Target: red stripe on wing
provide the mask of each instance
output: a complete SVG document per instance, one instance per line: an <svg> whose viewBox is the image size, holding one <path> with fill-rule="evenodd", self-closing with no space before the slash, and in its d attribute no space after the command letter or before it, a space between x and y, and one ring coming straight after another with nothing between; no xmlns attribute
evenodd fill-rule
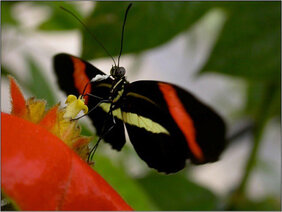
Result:
<svg viewBox="0 0 282 212"><path fill-rule="evenodd" d="M161 91L168 106L169 112L184 135L190 149L192 153L198 160L203 161L204 159L203 153L196 140L196 134L194 124L192 119L185 109L185 108L182 103L178 96L176 91L173 86L165 83L158 83L159 88Z"/></svg>
<svg viewBox="0 0 282 212"><path fill-rule="evenodd" d="M91 93L91 84L87 84L90 80L87 75L85 71L86 69L86 64L82 61L79 59L75 57L71 57L72 60L74 65L74 70L73 75L75 87L77 88L80 94L82 94L85 87L87 85L87 87L85 91L86 95L88 93ZM88 100L88 96L85 96L85 104L87 104Z"/></svg>

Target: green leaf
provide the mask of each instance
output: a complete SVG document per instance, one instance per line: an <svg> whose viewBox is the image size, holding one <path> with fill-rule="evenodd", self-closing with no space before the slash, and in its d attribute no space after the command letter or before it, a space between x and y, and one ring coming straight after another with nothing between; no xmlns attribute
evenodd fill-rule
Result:
<svg viewBox="0 0 282 212"><path fill-rule="evenodd" d="M39 27L40 30L67 30L76 29L80 27L81 25L77 22L75 18L66 12L62 9L59 7L63 7L69 10L79 17L80 17L80 13L72 2L65 2L61 1L55 2L57 1L54 1L50 2L41 2L38 4L48 6L51 10L52 14L50 18L46 21L42 23Z"/></svg>
<svg viewBox="0 0 282 212"><path fill-rule="evenodd" d="M211 71L234 76L242 77L253 80L272 81L278 82L280 78L280 2L226 2L224 3L218 2L217 5L224 8L229 16L208 61L202 71Z"/></svg>
<svg viewBox="0 0 282 212"><path fill-rule="evenodd" d="M232 205L232 207L226 209L226 210L239 211L243 211L241 210L248 211L278 211L281 209L279 199L276 197L270 196L263 199L255 201L251 200L247 198L239 198L236 202L236 204Z"/></svg>
<svg viewBox="0 0 282 212"><path fill-rule="evenodd" d="M93 136L94 132L92 132L86 124L80 124L81 128L81 134L85 136Z"/></svg>
<svg viewBox="0 0 282 212"><path fill-rule="evenodd" d="M8 75L12 75L11 71L7 69L7 68L2 65L1 66L1 76L3 77L7 77Z"/></svg>
<svg viewBox="0 0 282 212"><path fill-rule="evenodd" d="M212 192L207 189L188 180L181 172L177 174L171 175L151 174L139 180L139 182L147 192L149 196L153 199L160 209L168 211L170 210L175 211L179 210L183 211L190 210L216 210L217 201L216 197Z"/></svg>
<svg viewBox="0 0 282 212"><path fill-rule="evenodd" d="M12 10L13 6L18 2L5 1L2 1L1 4L1 22L3 25L8 24L16 25L19 23L14 18L12 14Z"/></svg>
<svg viewBox="0 0 282 212"><path fill-rule="evenodd" d="M261 113L268 113L269 118L273 117L274 116L280 116L280 104L281 96L280 98L281 93L280 86L275 84L265 83L264 83L260 81L257 81L253 82L249 82L247 93L246 106L245 110L246 114L250 115L255 119L261 115ZM266 101L268 102L266 103L271 105L269 110L267 111L264 110L265 105L264 104L265 100Z"/></svg>
<svg viewBox="0 0 282 212"><path fill-rule="evenodd" d="M55 105L56 101L56 99L53 92L51 87L49 83L46 79L42 72L38 66L35 62L31 57L27 56L26 59L27 62L29 66L30 73L32 78L26 86L36 98L40 98L44 99L48 102L49 106L51 106Z"/></svg>
<svg viewBox="0 0 282 212"><path fill-rule="evenodd" d="M250 82L247 91L246 101L245 112L246 115L251 116L256 123L256 125L263 126L264 126L267 121L274 117L280 117L281 115L281 89L279 84L264 83L259 81L255 81L257 82Z"/></svg>
<svg viewBox="0 0 282 212"><path fill-rule="evenodd" d="M15 211L20 210L20 209L14 201L7 196L3 190L1 190L1 210L4 211Z"/></svg>
<svg viewBox="0 0 282 212"><path fill-rule="evenodd" d="M274 87L272 87L273 92L272 94L272 98L271 102L272 100L269 110L269 118L275 117L280 118L281 116L281 85L274 85Z"/></svg>
<svg viewBox="0 0 282 212"><path fill-rule="evenodd" d="M126 174L125 170L122 167L115 164L108 158L99 154L95 154L95 163L94 168L99 174L103 176L103 177L124 199L134 210L158 210L158 209L147 195L143 188L133 178Z"/></svg>
<svg viewBox="0 0 282 212"><path fill-rule="evenodd" d="M185 31L190 26L204 14L213 4L208 2L203 3L199 2L134 2L127 18L125 29L123 53L138 53L147 49L155 47L165 43L181 32ZM88 18L86 23L91 32L93 32L98 39L113 56L118 55L120 50L121 31L124 18L125 11L129 3L127 2L97 2L96 7L93 12ZM87 32L83 32L83 44L82 57L85 59L90 59L108 56L102 48Z"/></svg>

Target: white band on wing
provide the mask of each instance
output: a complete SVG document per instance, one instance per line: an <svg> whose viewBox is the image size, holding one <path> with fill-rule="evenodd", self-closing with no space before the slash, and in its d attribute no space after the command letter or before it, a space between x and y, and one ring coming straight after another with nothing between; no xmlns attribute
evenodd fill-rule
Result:
<svg viewBox="0 0 282 212"><path fill-rule="evenodd" d="M93 79L92 77L91 82L101 81L106 79L110 76L108 75L101 75L100 74L96 75Z"/></svg>

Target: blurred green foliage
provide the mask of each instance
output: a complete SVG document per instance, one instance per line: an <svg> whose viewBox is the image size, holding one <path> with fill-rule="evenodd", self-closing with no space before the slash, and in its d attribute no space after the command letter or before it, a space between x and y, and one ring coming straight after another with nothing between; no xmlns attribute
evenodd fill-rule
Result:
<svg viewBox="0 0 282 212"><path fill-rule="evenodd" d="M244 196L238 196L234 198L233 197L233 201L231 197L231 200L236 204L228 205L230 206L224 209L228 210L237 211L243 211L241 210L248 211L277 211L280 209L280 205L279 198L277 198L273 196L269 196L264 198L260 198L259 200L251 200L251 199Z"/></svg>
<svg viewBox="0 0 282 212"><path fill-rule="evenodd" d="M3 2L1 5L1 23L6 24L17 25L18 23L17 21L12 14L12 9L17 2L7 1L9 2Z"/></svg>
<svg viewBox="0 0 282 212"><path fill-rule="evenodd" d="M234 207L230 208L229 209L229 210L242 211L242 210L249 211L275 211L279 210L280 206L280 203L278 199L273 197L269 197L258 201L253 201L249 199L240 199Z"/></svg>
<svg viewBox="0 0 282 212"><path fill-rule="evenodd" d="M253 80L272 81L279 78L280 62L280 2L244 2L236 3L227 2L222 5L228 16L228 18L221 33L208 61L202 71L211 70L221 73Z"/></svg>
<svg viewBox="0 0 282 212"><path fill-rule="evenodd" d="M254 132L253 148L249 159L246 163L245 172L241 182L227 201L223 200L206 188L194 182L182 172L174 175L165 175L152 172L140 178L131 177L123 163L118 163L98 152L95 156L95 168L123 197L135 210L215 210L219 209L242 210L279 210L279 204L276 197L270 197L257 202L250 200L244 190L256 161L256 157L264 127L269 119L281 116L280 65L281 30L280 21L280 2L135 2L128 16L125 32L124 53L137 54L151 48L159 46L167 42L182 32L186 31L210 10L214 8L221 8L227 16L226 21L208 60L199 73L215 72L233 77L244 79L247 83L246 102L241 114L253 119L255 125ZM93 10L86 17L79 9L74 2L32 2L33 5L47 7L51 12L47 20L38 26L38 30L45 31L56 31L80 29L83 37L82 48L82 58L87 59L102 57L108 57L104 51L73 17L63 11L58 7L62 6L72 11L85 22L90 31L103 43L108 51L114 56L118 55L120 48L121 27L128 2L96 2ZM25 56L32 80L29 82L21 81L19 76L15 76L21 85L26 88L37 97L46 99L50 106L55 104L55 94L40 67L31 57ZM1 14L2 26L10 25L19 28L19 23L14 17L13 8L19 2L1 2ZM3 64L1 76L5 77L9 74L16 75ZM126 151L121 151L121 160L127 161ZM89 135L93 133L84 126L82 131Z"/></svg>
<svg viewBox="0 0 282 212"><path fill-rule="evenodd" d="M197 184L192 182L186 177L184 171L173 175L162 175L158 173L152 173L138 180L138 181L147 192L150 197L154 200L155 204L157 204L160 210L169 211L199 210L203 211L208 210L214 210L217 206L217 198L212 192L205 188Z"/></svg>
<svg viewBox="0 0 282 212"><path fill-rule="evenodd" d="M209 5L207 5L195 2L150 2L150 4L143 2L135 2L128 16L126 24L125 36L124 53L138 53L147 49L155 47L164 43L170 40L177 34L186 30L208 9ZM90 29L99 38L103 38L103 42L108 50L113 56L118 55L120 48L121 31L125 10L129 2L98 2L96 8L90 16L86 20L87 25ZM84 32L83 35L83 44L82 57L88 59L106 56L104 51L93 40L89 34Z"/></svg>
<svg viewBox="0 0 282 212"><path fill-rule="evenodd" d="M246 80L248 84L246 111L246 115L250 116L257 122L262 120L266 121L275 116L280 116L280 86L281 82L280 71L281 46L280 33L281 29L280 22L280 2L244 2L236 3L227 2L223 4L219 3L218 5L223 7L228 14L228 18L213 50L210 57L202 70L204 72L211 71L242 78ZM263 119L260 117L264 112L269 116ZM271 112L264 110L269 107ZM272 104L268 106L265 104Z"/></svg>
<svg viewBox="0 0 282 212"><path fill-rule="evenodd" d="M40 2L40 5L43 5L47 7L50 7L52 13L50 18L43 22L39 27L40 30L56 30L60 31L65 30L69 30L77 28L77 24L73 17L69 15L68 15L60 8L62 7L66 8L70 10L75 13L75 14L80 16L80 12L75 5L69 2L59 1L54 1L52 2Z"/></svg>
<svg viewBox="0 0 282 212"><path fill-rule="evenodd" d="M26 56L26 60L28 64L31 75L31 80L26 84L28 88L31 92L33 94L38 98L45 99L47 102L48 106L52 107L52 106L56 104L57 101L56 100L55 95L51 87L50 83L48 83L47 79L43 74L41 70L41 69L31 57ZM39 83L34 83L34 82L38 82Z"/></svg>
<svg viewBox="0 0 282 212"><path fill-rule="evenodd" d="M132 178L127 174L125 169L123 168L121 164L117 164L112 161L106 157L98 154L95 158L95 164L93 168L100 174L101 174L106 181L111 184L128 203L130 205L136 210L160 210L151 199L142 186L136 180Z"/></svg>

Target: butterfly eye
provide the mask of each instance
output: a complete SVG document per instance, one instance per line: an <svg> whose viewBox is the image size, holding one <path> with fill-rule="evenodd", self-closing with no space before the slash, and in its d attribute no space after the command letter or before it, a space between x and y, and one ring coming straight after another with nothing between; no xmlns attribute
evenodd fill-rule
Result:
<svg viewBox="0 0 282 212"><path fill-rule="evenodd" d="M119 67L117 73L118 71L118 75L121 77L123 77L125 75L126 71L124 67Z"/></svg>
<svg viewBox="0 0 282 212"><path fill-rule="evenodd" d="M115 78L120 78L124 76L126 72L125 68L123 67L121 67L113 66L111 69L110 73L112 77L113 76Z"/></svg>

